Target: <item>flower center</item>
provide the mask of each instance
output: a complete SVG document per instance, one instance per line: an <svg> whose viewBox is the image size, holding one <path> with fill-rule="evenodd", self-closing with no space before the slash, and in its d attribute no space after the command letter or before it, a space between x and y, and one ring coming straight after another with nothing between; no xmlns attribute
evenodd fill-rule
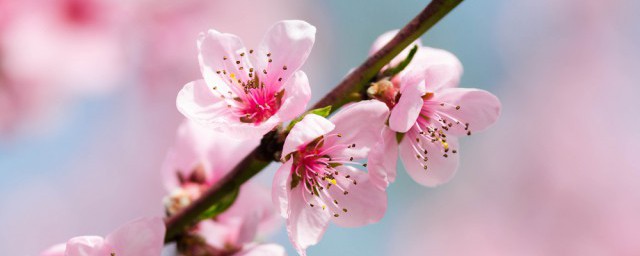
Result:
<svg viewBox="0 0 640 256"><path fill-rule="evenodd" d="M233 115L240 119L241 122L259 124L267 120L275 114L280 109L285 91L282 87L282 78L266 81L260 80L267 77L267 69L262 70L261 73L253 68L248 58L246 53L242 52L238 56L228 57L223 57L224 69L215 71L224 81L228 81L229 89L227 92L221 92L217 86L212 87L214 91L218 92L219 96L227 102L227 106L231 111ZM272 53L266 53L268 69L272 60ZM248 54L253 54L254 50L249 50ZM286 64L281 70L287 70ZM238 73L228 70L230 67Z"/></svg>
<svg viewBox="0 0 640 256"><path fill-rule="evenodd" d="M343 165L360 165L362 163L354 162L354 158L347 155L345 149L355 148L356 144L349 144L341 143L330 138L337 137L343 137L339 134L330 134L319 137L313 141L306 145L301 147L297 152L293 153L293 163L291 171L291 190L301 185L303 187L302 196L306 203L311 207L320 207L324 210L328 210L332 211L334 217L339 217L340 211L344 213L348 212L347 208L340 206L338 201L329 192L332 187L340 193L346 196L349 193L346 185L350 183L357 186L357 180L352 177L348 174L341 173L341 168L346 167ZM322 205L317 205L313 202L318 202ZM327 142L329 138L333 142ZM366 163L362 165L366 167Z"/></svg>

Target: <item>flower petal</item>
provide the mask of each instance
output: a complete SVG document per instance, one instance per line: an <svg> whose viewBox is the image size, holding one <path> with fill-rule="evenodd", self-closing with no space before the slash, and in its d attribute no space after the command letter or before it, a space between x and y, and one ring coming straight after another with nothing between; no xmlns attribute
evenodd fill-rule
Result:
<svg viewBox="0 0 640 256"><path fill-rule="evenodd" d="M53 246L49 248L40 254L40 256L65 256L66 247L66 243L62 243Z"/></svg>
<svg viewBox="0 0 640 256"><path fill-rule="evenodd" d="M334 130L335 126L332 122L323 117L313 114L308 114L292 128L285 141L282 153L283 159L292 152L297 151L299 147L308 143L319 137L328 133L333 130Z"/></svg>
<svg viewBox="0 0 640 256"><path fill-rule="evenodd" d="M108 255L108 253L111 253L109 246L105 244L104 238L96 236L82 236L80 237L75 237L69 240L66 244L66 249L65 256L85 256L104 255Z"/></svg>
<svg viewBox="0 0 640 256"><path fill-rule="evenodd" d="M114 231L106 237L105 242L114 248L115 255L130 255L151 256L160 255L164 244L165 226L161 217L148 217L146 218L141 218L128 223Z"/></svg>
<svg viewBox="0 0 640 256"><path fill-rule="evenodd" d="M404 90L403 90L399 100L392 110L389 119L389 127L396 132L405 133L415 124L424 103L422 97L425 93L425 86L423 82L405 86Z"/></svg>
<svg viewBox="0 0 640 256"><path fill-rule="evenodd" d="M244 247L241 251L234 254L234 256L286 256L286 252L284 248L280 245L276 244L253 244Z"/></svg>
<svg viewBox="0 0 640 256"><path fill-rule="evenodd" d="M329 212L319 207L312 207L308 204L311 203L320 206L321 204L315 196L311 196L308 202L304 200L303 195L307 191L303 191L302 185L296 186L296 188L289 190L289 209L288 218L286 224L289 237L294 247L298 252L302 256L306 255L306 250L309 246L317 244L322 237L329 223L330 217Z"/></svg>
<svg viewBox="0 0 640 256"><path fill-rule="evenodd" d="M402 90L406 86L424 81L426 85L426 90L430 92L434 92L444 88L457 87L463 72L462 64L455 55L445 50L428 47L420 47L420 48L407 68L400 74L401 78L400 86Z"/></svg>
<svg viewBox="0 0 640 256"><path fill-rule="evenodd" d="M212 128L216 128L226 122L227 116L231 114L226 102L203 80L197 80L189 83L184 86L177 95L176 104L179 111L186 117L203 125L211 126Z"/></svg>
<svg viewBox="0 0 640 256"><path fill-rule="evenodd" d="M371 181L374 184L379 188L384 190L390 185L388 184L395 182L398 153L398 144L396 140L396 133L384 126L382 133L382 138L369 154L367 163L369 164L367 168L370 175Z"/></svg>
<svg viewBox="0 0 640 256"><path fill-rule="evenodd" d="M399 30L393 30L386 32L377 38L374 42L369 52L369 56L374 54L381 49L390 41L395 37ZM415 45L422 46L420 39L417 39L393 59L390 63L391 67L396 65L406 58L409 53L411 48Z"/></svg>
<svg viewBox="0 0 640 256"><path fill-rule="evenodd" d="M498 98L494 95L484 90L467 88L448 88L440 91L434 95L433 101L446 103L444 106L436 105L436 111L443 117L455 124L456 119L460 124L449 127L448 134L459 136L466 135L468 131L477 132L485 130L494 123L495 123L500 114L501 108L501 104ZM468 130L464 129L466 123L469 123ZM456 106L461 106L457 110Z"/></svg>
<svg viewBox="0 0 640 256"><path fill-rule="evenodd" d="M366 100L345 106L333 116L329 119L336 125L332 133L340 134L342 137L332 137L328 143L339 140L341 143L356 144L356 148L348 148L341 154L352 156L355 158L365 158L369 152L381 138L382 129L389 114L388 107L382 102L375 100Z"/></svg>
<svg viewBox="0 0 640 256"><path fill-rule="evenodd" d="M350 166L341 166L337 168L340 174L335 177L338 187L331 187L326 190L334 201L332 202L325 202L329 207L332 212L332 221L338 225L344 227L357 227L377 222L384 216L387 206L387 196L385 191L372 182L369 174ZM345 190L349 194L344 194Z"/></svg>
<svg viewBox="0 0 640 256"><path fill-rule="evenodd" d="M272 233L281 227L282 219L277 212L272 196L269 192L269 189L260 184L251 182L243 184L236 200L228 210L216 217L219 220L223 220L227 218L235 218L239 217L243 219L243 224L247 230L251 230L249 224L255 224L257 228L257 233L245 236L252 239L256 236L263 236ZM250 223L246 220L256 218L257 223Z"/></svg>
<svg viewBox="0 0 640 256"><path fill-rule="evenodd" d="M240 38L232 34L222 33L212 29L205 33L201 33L198 42L199 53L198 57L200 64L202 74L209 85L213 86L217 85L220 75L215 72L225 70L227 74L223 74L222 77L227 77L232 74L238 79L245 81L249 80L247 70L252 67L247 54L243 56L239 54L247 52ZM240 64L235 63L240 60ZM243 66L243 70L238 69Z"/></svg>
<svg viewBox="0 0 640 256"><path fill-rule="evenodd" d="M458 153L453 153L452 149L459 150L458 141L456 137L447 137L447 142L450 149L447 153L439 141L434 142L424 139L417 143L415 139L418 133L413 130L404 137L399 146L400 157L408 174L417 182L425 186L433 187L447 182L453 177L457 169L459 162ZM422 147L419 151L414 150L414 144L419 145ZM424 148L428 153L423 155ZM424 167L425 162L427 166L426 171ZM428 160L424 161L425 155ZM443 157L445 153L448 157ZM420 158L417 157L419 153Z"/></svg>
<svg viewBox="0 0 640 256"><path fill-rule="evenodd" d="M288 195L290 180L292 164L291 159L280 166L280 168L275 172L272 188L272 198L273 202L277 207L280 213L283 218L288 218L288 204L289 200Z"/></svg>
<svg viewBox="0 0 640 256"><path fill-rule="evenodd" d="M304 112L311 97L311 90L309 85L309 81L306 75L303 71L296 71L291 79L288 79L284 86L285 91L284 96L284 100L277 114L282 121L288 121L293 119Z"/></svg>
<svg viewBox="0 0 640 256"><path fill-rule="evenodd" d="M305 21L297 20L284 20L273 25L266 33L256 53L251 54L252 61L258 70L267 70L266 78L262 73L258 72L265 82L269 84L277 83L280 77L283 81L287 81L289 77L303 65L312 49L315 39L316 28ZM268 62L270 58L273 62Z"/></svg>

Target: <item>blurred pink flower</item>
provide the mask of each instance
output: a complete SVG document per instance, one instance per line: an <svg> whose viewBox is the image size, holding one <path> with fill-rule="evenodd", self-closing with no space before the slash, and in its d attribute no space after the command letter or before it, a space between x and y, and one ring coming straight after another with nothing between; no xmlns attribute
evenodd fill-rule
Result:
<svg viewBox="0 0 640 256"><path fill-rule="evenodd" d="M3 1L0 6L0 52L0 87L11 87L12 89L0 91L13 101L0 103L2 105L12 104L16 117L9 121L0 119L1 125L13 128L17 126L38 127L44 124L50 124L49 119L56 118L75 98L107 93L120 84L127 67L127 60L124 47L126 31L124 24L129 16L123 3L119 1L93 0L63 0L43 1L27 0L25 1Z"/></svg>
<svg viewBox="0 0 640 256"><path fill-rule="evenodd" d="M383 90L382 100L392 107L388 125L392 131L405 134L399 144L400 157L409 175L417 182L426 186L434 186L444 183L453 177L458 165L458 137L486 129L497 120L501 108L499 100L491 93L478 89L456 88L462 73L462 65L454 55L446 51L422 46L416 41L419 48L409 66L392 79ZM375 52L393 37L396 32L392 30L377 39L371 52ZM381 146L393 149L395 142L393 133L385 132L387 144ZM393 65L406 57L407 49L405 53L395 58L390 65ZM381 81L378 86L384 86L385 81ZM390 168L392 172L396 169Z"/></svg>
<svg viewBox="0 0 640 256"><path fill-rule="evenodd" d="M122 226L111 233L104 238L97 236L85 236L75 237L71 239L64 244L55 245L41 254L43 256L85 256L108 255L126 255L159 256L164 245L165 226L161 217L148 217L135 220Z"/></svg>
<svg viewBox="0 0 640 256"><path fill-rule="evenodd" d="M330 220L340 226L349 227L361 226L379 221L386 211L387 199L385 191L373 184L369 174L358 169L354 165L361 165L356 160L366 160L370 151L380 138L384 122L388 115L388 108L380 101L364 101L346 106L329 120L314 114L308 114L292 128L285 142L282 155L286 162L275 174L273 186L273 200L279 207L281 215L287 219L287 228L290 239L298 252L303 256L308 246L316 244L321 238Z"/></svg>
<svg viewBox="0 0 640 256"><path fill-rule="evenodd" d="M215 30L210 30L205 34L201 34L199 41L199 59L204 80L193 81L185 86L177 96L177 106L181 113L195 121L232 136L238 137L261 136L281 122L290 120L304 111L311 94L308 80L304 72L298 71L308 56L315 40L315 27L303 21L280 21L269 29L259 47L255 50L245 48L241 40L234 35L221 33Z"/></svg>
<svg viewBox="0 0 640 256"><path fill-rule="evenodd" d="M259 139L241 140L235 140L223 134L215 132L192 121L186 119L179 128L175 143L169 152L163 166L165 186L172 193L164 200L169 215L174 214L194 200L200 197L201 193L224 176L251 150L258 145ZM194 233L204 238L211 250L232 252L236 255L262 250L271 251L276 255L282 255L278 252L284 253L284 249L275 245L260 245L253 243L256 236L265 235L273 231L280 223L276 214L267 189L257 184L247 183L242 187L236 200L231 207L211 220L203 221L194 229Z"/></svg>

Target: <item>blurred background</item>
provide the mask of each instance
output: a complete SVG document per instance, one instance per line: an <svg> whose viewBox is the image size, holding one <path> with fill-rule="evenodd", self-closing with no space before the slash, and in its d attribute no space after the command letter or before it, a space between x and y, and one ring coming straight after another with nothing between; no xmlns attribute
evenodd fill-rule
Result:
<svg viewBox="0 0 640 256"><path fill-rule="evenodd" d="M640 255L640 126L639 115L640 69L640 2L631 0L525 0L466 0L422 38L425 45L446 49L459 57L466 69L460 86L482 88L495 93L503 102L503 114L494 128L462 140L462 162L456 178L446 185L430 189L415 184L401 168L397 180L390 188L389 208L382 222L355 230L331 226L320 244L309 249L309 255ZM426 5L429 1L307 1L135 0L0 0L0 246L4 255L31 255L76 235L106 234L121 224L139 216L163 214L161 200L164 195L159 169L182 118L175 108L175 94L187 82L200 78L195 41L199 32L211 28L240 35L246 44L256 46L267 27L281 19L304 19L319 28L313 52L303 68L310 78L315 101L332 88L348 70L364 61L372 41L383 32L403 26ZM283 229L269 239L284 245L291 256L295 254ZM274 167L258 176L256 181L270 185Z"/></svg>

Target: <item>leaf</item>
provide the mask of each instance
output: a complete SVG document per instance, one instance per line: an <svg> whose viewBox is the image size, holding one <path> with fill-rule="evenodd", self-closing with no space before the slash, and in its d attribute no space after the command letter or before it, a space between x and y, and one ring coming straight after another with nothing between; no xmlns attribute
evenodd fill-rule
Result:
<svg viewBox="0 0 640 256"><path fill-rule="evenodd" d="M382 77L392 77L400 72L406 68L413 58L418 49L418 45L414 45L412 49L410 51L407 56L404 60L394 67L391 67L387 69L382 73Z"/></svg>
<svg viewBox="0 0 640 256"><path fill-rule="evenodd" d="M198 220L204 220L216 217L217 216L225 211L231 207L237 198L237 197L239 193L239 188L236 188L225 196L218 202L210 207L205 211L203 213L199 215Z"/></svg>
<svg viewBox="0 0 640 256"><path fill-rule="evenodd" d="M292 120L289 125L288 125L286 130L287 132L289 131L308 114L315 114L323 117L327 117L331 112L332 106L331 105L321 108L313 109L306 112L300 116Z"/></svg>

